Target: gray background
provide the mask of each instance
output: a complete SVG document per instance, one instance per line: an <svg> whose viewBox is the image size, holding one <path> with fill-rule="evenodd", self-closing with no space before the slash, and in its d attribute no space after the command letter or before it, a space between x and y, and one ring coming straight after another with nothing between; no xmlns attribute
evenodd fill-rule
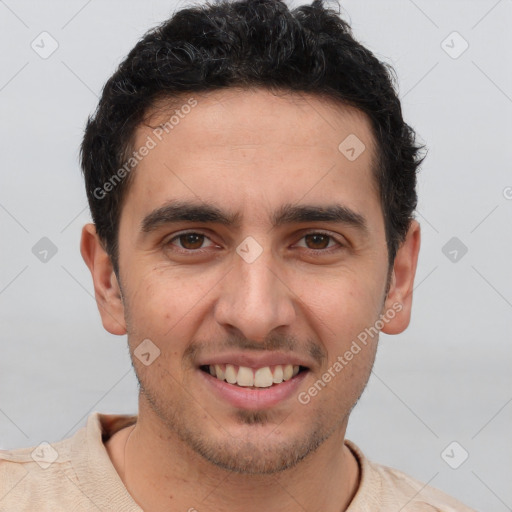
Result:
<svg viewBox="0 0 512 512"><path fill-rule="evenodd" d="M430 151L419 178L420 205L417 214L423 228L423 245L418 269L413 319L410 328L400 336L382 336L376 366L367 389L352 416L347 437L359 444L370 458L400 469L454 495L476 509L498 512L512 509L511 377L512 263L512 135L511 0L434 1L430 0L349 1L342 3L357 37L380 57L395 66L406 119L428 145ZM178 4L170 1L56 0L43 2L0 0L0 139L1 143L0 214L1 257L0 276L1 355L0 360L0 448L14 448L58 440L75 432L92 410L114 413L135 413L137 389L124 339L103 331L94 300L90 275L79 253L80 228L89 218L77 156L85 120L95 107L102 84L145 31L167 17ZM58 42L59 48L45 60L30 47L45 30ZM31 250L42 237L49 237L58 252L42 263ZM453 440L460 444L444 456L440 455ZM462 461L465 449L470 456L457 470L449 467ZM456 245L442 249L453 236ZM470 44L459 57L465 42L454 31Z"/></svg>

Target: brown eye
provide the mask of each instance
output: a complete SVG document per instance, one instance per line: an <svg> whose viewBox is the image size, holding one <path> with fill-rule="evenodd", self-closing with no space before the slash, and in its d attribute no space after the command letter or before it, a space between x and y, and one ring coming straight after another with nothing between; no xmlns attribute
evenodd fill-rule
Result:
<svg viewBox="0 0 512 512"><path fill-rule="evenodd" d="M193 250L200 249L203 245L207 236L199 233L194 233L190 232L179 235L174 238L170 241L173 245L175 241L179 241L178 247L188 250Z"/></svg>
<svg viewBox="0 0 512 512"><path fill-rule="evenodd" d="M205 236L193 233L189 233L180 236L179 239L182 247L186 249L190 249L191 250L200 248L204 241L204 237Z"/></svg>
<svg viewBox="0 0 512 512"><path fill-rule="evenodd" d="M304 237L306 242L307 247L311 249L326 249L329 245L331 237L327 235L320 233L315 233L313 234L309 234Z"/></svg>

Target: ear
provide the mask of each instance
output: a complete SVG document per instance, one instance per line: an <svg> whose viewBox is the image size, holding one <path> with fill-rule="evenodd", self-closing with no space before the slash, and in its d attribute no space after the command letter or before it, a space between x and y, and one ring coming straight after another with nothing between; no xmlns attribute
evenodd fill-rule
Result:
<svg viewBox="0 0 512 512"><path fill-rule="evenodd" d="M84 226L82 230L81 243L80 247L82 256L91 273L93 280L96 300L104 328L112 334L119 335L127 334L124 313L124 307L120 287L109 256L105 250L97 234L94 224L89 223Z"/></svg>
<svg viewBox="0 0 512 512"><path fill-rule="evenodd" d="M420 246L420 226L417 221L413 220L407 233L405 240L398 250L394 261L390 285L385 303L384 312L395 312L394 317L387 321L381 331L387 334L398 334L404 331L408 327L411 315L413 288Z"/></svg>

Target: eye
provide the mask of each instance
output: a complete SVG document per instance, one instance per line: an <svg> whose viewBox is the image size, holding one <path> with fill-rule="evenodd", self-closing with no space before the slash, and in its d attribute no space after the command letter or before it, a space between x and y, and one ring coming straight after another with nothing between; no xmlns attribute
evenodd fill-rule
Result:
<svg viewBox="0 0 512 512"><path fill-rule="evenodd" d="M176 235L167 242L167 244L176 246L180 249L186 251L196 251L200 249L214 245L212 241L205 235L201 233L193 232L187 232ZM205 246L202 245L206 242L210 243Z"/></svg>
<svg viewBox="0 0 512 512"><path fill-rule="evenodd" d="M343 244L335 240L333 236L327 233L319 232L313 232L307 234L300 239L305 241L303 244L299 243L298 246L306 248L313 251L320 251L332 249L332 248L337 246L342 247Z"/></svg>
<svg viewBox="0 0 512 512"><path fill-rule="evenodd" d="M201 253L207 248L216 246L209 237L202 233L190 231L191 232L182 232L175 235L164 244L172 246L179 252L196 252ZM325 252L329 252L341 248L345 245L336 240L332 234L321 232L312 232L304 235L296 245L304 248L309 251L318 253Z"/></svg>

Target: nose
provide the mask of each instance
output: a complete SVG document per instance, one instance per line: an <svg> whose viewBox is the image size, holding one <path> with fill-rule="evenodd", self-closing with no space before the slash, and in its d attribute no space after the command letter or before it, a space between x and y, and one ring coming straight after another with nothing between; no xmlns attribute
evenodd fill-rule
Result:
<svg viewBox="0 0 512 512"><path fill-rule="evenodd" d="M222 282L215 308L215 317L217 322L224 327L231 330L235 329L248 340L262 341L275 329L291 326L296 316L293 292L280 274L278 265L272 261L272 256L269 251L264 251L255 261L248 262L236 254L234 258L233 267Z"/></svg>

